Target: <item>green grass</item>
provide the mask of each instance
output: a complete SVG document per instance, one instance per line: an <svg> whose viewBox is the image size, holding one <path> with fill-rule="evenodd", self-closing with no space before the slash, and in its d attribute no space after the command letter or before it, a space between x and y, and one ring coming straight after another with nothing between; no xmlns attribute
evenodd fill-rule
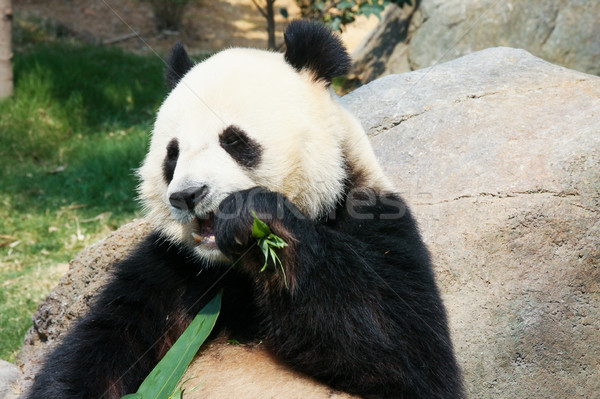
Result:
<svg viewBox="0 0 600 399"><path fill-rule="evenodd" d="M18 47L15 57L15 97L0 103L0 358L13 362L21 345L24 334L31 325L31 316L39 303L66 270L67 262L82 249L138 215L138 205L134 199L136 182L133 170L139 166L145 152L154 115L166 92L163 80L163 63L158 58L133 55L115 49L82 45L60 41L32 40L25 35L29 45Z"/></svg>

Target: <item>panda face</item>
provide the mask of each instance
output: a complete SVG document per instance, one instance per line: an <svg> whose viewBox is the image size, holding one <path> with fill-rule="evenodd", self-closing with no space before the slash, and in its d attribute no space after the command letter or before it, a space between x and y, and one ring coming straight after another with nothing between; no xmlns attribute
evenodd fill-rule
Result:
<svg viewBox="0 0 600 399"><path fill-rule="evenodd" d="M260 187L285 195L308 219L316 219L327 214L340 203L348 187L369 187L381 191L394 191L375 158L365 133L357 120L338 104L329 88L332 78L348 72L351 61L339 38L323 25L301 21L292 21L284 34L286 46L285 54L249 49L231 49L222 51L195 67L180 43L173 48L166 77L172 90L160 109L154 126L150 149L139 172L141 181L138 191L147 214L157 231L170 241L190 246L200 258L210 261L225 261L215 244L213 216L222 200L230 194L255 187Z"/></svg>
<svg viewBox="0 0 600 399"><path fill-rule="evenodd" d="M212 216L221 201L230 193L258 186L284 194L309 218L316 218L335 206L343 190L347 173L343 151L345 119L350 117L336 102L325 84L315 80L307 73L300 73L285 61L282 54L246 49L230 49L222 52L192 68L171 92L159 111L155 124L150 149L140 171L140 196L154 225L170 239L192 246L198 255L208 260L223 260L215 245L212 227Z"/></svg>

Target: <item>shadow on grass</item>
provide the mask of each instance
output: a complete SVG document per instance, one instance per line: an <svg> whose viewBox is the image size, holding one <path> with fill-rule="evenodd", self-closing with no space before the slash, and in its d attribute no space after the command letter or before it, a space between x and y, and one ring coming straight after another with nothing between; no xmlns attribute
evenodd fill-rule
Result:
<svg viewBox="0 0 600 399"><path fill-rule="evenodd" d="M15 58L15 99L0 103L0 178L15 210L21 212L60 207L66 204L76 203L131 212L136 209L134 188L136 183L133 170L138 167L146 151L154 115L167 93L163 78L164 64L158 57L129 54L118 49L58 42L38 44L24 54L17 54ZM51 173L66 164L65 170L58 173Z"/></svg>

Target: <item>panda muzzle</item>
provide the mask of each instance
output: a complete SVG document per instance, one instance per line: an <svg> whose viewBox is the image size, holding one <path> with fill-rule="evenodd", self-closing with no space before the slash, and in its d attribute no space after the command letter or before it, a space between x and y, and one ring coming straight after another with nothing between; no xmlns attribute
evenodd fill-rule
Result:
<svg viewBox="0 0 600 399"><path fill-rule="evenodd" d="M173 207L182 211L188 211L193 212L196 204L207 196L209 190L207 185L203 185L199 187L191 187L184 190L173 193L169 197L169 202Z"/></svg>
<svg viewBox="0 0 600 399"><path fill-rule="evenodd" d="M210 213L196 218L196 227L192 233L192 237L197 243L202 244L215 243L214 220L214 213Z"/></svg>

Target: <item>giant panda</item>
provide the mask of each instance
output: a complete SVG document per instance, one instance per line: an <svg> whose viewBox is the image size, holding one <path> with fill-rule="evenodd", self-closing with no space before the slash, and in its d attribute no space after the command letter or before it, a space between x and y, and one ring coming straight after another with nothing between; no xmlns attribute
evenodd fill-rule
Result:
<svg viewBox="0 0 600 399"><path fill-rule="evenodd" d="M32 398L116 398L134 391L202 307L221 289L223 293L222 311L212 336L226 335L247 342L257 342L290 369L335 389L366 398L454 399L464 397L460 373L453 351L445 311L436 285L430 259L412 214L381 170L360 123L339 104L330 88L333 77L347 73L351 61L338 37L321 24L295 20L285 32L285 54L252 49L227 49L194 66L181 44L174 47L165 76L171 90L156 116L150 147L140 170L139 196L155 230L124 260L115 265L114 276L89 310L48 357L28 395ZM277 250L283 270L272 263L263 271L264 258L252 234L253 212L289 245Z"/></svg>

